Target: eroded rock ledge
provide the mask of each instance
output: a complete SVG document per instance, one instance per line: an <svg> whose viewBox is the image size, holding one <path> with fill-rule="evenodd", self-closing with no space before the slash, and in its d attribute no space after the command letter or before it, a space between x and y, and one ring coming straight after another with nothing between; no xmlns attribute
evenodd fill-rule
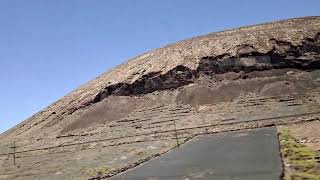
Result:
<svg viewBox="0 0 320 180"><path fill-rule="evenodd" d="M246 74L255 71L261 71L275 69L283 69L287 68L305 70L311 70L320 69L320 33L318 33L316 37L311 39L312 38L305 39L301 46L295 46L287 42L279 41L272 39L268 40L275 46L272 50L266 53L260 53L253 47L249 45L245 45L238 47L237 56L230 56L229 54L225 54L215 57L202 57L196 72L184 66L178 66L167 73L162 75L160 72L151 73L144 76L131 84L125 83L119 83L107 87L96 96L90 103L96 103L101 101L110 95L125 96L137 95L150 93L155 91L159 91L169 89L174 89L194 82L200 76L206 75L207 76L212 76L216 74L222 74L230 72L243 72L242 78L247 78Z"/></svg>

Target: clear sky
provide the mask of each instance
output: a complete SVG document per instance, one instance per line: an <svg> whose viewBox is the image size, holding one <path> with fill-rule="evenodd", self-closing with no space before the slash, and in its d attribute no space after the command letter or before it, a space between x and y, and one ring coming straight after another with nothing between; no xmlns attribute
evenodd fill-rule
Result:
<svg viewBox="0 0 320 180"><path fill-rule="evenodd" d="M8 129L47 106L81 85L109 69L125 61L146 51L187 38L216 31L275 20L303 16L320 15L320 0L269 0L265 1L251 0L120 0L0 0L0 133Z"/></svg>

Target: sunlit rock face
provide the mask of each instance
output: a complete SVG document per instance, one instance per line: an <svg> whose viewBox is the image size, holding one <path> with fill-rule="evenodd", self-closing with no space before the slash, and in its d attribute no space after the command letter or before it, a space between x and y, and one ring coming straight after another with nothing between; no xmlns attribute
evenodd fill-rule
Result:
<svg viewBox="0 0 320 180"><path fill-rule="evenodd" d="M182 141L202 132L215 132L269 126L288 123L297 123L316 120L319 116L320 102L320 17L304 17L229 30L196 37L163 47L134 58L87 83L0 136L0 153L7 153L11 151L7 147L15 140L21 151L45 147L57 147L63 145L68 145L64 149L54 148L50 149L51 155L44 155L42 150L27 153L38 155L39 159L29 158L21 159L21 167L20 172L31 173L28 164L40 162L41 158L46 157L47 161L41 161L43 168L39 170L43 174L49 173L46 167L53 164L60 166L63 157L56 154L58 152L78 155L65 157L66 162L62 167L69 166L66 171L54 170L57 177L79 176L90 176L80 166L91 167L99 167L106 163L112 169L126 167L135 162L158 153L164 152L175 146L175 140L171 139L171 130L178 129ZM7 165L11 158L1 158L0 163L1 167L0 174L4 170L17 173ZM124 145L116 149L110 150L109 144L119 143ZM146 144L138 145L129 143L138 141ZM155 145L150 145L149 141L154 141ZM114 139L109 141L102 139ZM176 127L172 126L175 121ZM93 142L87 144L83 142Z"/></svg>

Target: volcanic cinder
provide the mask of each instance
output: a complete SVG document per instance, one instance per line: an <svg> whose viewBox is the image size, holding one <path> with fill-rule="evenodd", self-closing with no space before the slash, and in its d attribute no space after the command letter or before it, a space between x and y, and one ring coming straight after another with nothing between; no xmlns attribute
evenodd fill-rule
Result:
<svg viewBox="0 0 320 180"><path fill-rule="evenodd" d="M196 37L165 46L134 58L89 82L1 135L0 144L0 179L85 179L98 176L109 177L168 151L176 146L176 136L181 143L201 133L215 133L270 126L293 124L303 127L319 127L320 107L320 17L303 17L228 30ZM12 163L12 149L9 148L14 141L17 148L16 167ZM310 132L312 138L319 139L320 133ZM320 144L315 142L310 144L314 149L320 149Z"/></svg>

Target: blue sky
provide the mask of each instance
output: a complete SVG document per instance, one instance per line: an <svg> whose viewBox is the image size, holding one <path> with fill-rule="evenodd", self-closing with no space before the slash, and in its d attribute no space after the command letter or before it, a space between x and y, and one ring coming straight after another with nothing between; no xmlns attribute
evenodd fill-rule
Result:
<svg viewBox="0 0 320 180"><path fill-rule="evenodd" d="M0 132L3 132L52 103L84 83L113 67L120 64L128 59L155 48L190 37L231 28L281 19L313 15L320 15L320 0L270 0L266 1L248 0L153 0L42 0L0 0Z"/></svg>

